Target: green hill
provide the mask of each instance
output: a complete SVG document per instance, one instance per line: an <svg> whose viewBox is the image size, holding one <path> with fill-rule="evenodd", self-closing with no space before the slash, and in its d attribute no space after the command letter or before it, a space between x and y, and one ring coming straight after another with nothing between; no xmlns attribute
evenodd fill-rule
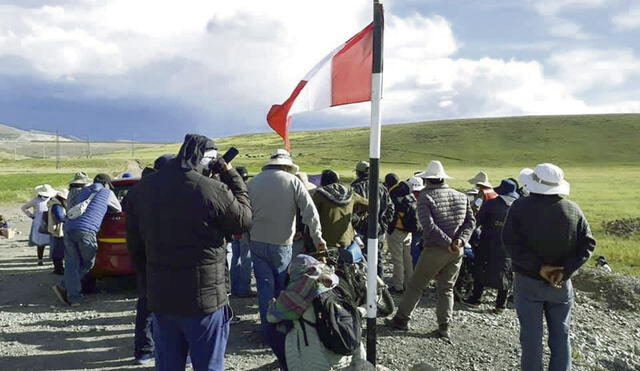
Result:
<svg viewBox="0 0 640 371"><path fill-rule="evenodd" d="M396 172L402 177L408 177L415 171L424 169L431 159L440 159L453 179L448 183L461 190L471 187L466 181L481 169L488 172L494 184L507 177L517 177L521 167L532 167L541 162L552 162L562 167L572 187L570 198L578 202L585 212L599 243L596 253L607 256L614 269L640 276L640 232L630 239L615 237L605 234L602 222L631 217L640 217L640 151L640 114L618 115L540 116L439 121L383 126L381 173ZM85 170L93 174L99 171L123 172L131 155L131 151L123 151L87 159L65 159L61 161L61 170L55 172L55 161L26 159L16 161L0 158L0 167L5 175L0 175L0 202L13 202L24 199L30 195L35 184L46 182L59 186L76 171ZM327 168L338 170L346 181L353 177L353 168L356 162L368 158L369 128L355 128L320 131L293 132L291 138L294 161L306 172L315 173ZM282 146L282 140L272 132L217 139L222 152L231 145L237 147L241 152L234 164L247 166L252 174L259 171L274 150ZM144 164L149 164L161 154L178 152L179 144L137 149L134 156Z"/></svg>

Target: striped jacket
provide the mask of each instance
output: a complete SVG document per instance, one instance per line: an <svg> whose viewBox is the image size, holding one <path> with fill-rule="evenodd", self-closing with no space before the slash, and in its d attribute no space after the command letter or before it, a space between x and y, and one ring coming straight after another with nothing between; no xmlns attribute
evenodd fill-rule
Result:
<svg viewBox="0 0 640 371"><path fill-rule="evenodd" d="M425 247L432 247L447 248L454 239L460 238L466 243L470 237L475 225L475 219L466 195L449 187L446 183L439 185L427 185L421 193L418 199L418 217L423 229L423 243Z"/></svg>

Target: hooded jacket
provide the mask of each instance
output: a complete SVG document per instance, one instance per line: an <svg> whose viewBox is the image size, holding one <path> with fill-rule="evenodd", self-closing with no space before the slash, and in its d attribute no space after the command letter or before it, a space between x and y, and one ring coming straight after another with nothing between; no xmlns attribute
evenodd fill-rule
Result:
<svg viewBox="0 0 640 371"><path fill-rule="evenodd" d="M144 177L128 194L127 213L127 241L133 257L140 250L144 250L146 259L147 295L150 311L169 315L194 316L211 313L227 304L227 276L225 242L224 235L248 231L251 223L251 211L246 186L237 172L233 169L222 173L219 181L203 176L200 162L205 151L214 146L213 140L197 135L187 135L175 162L171 161L160 171Z"/></svg>
<svg viewBox="0 0 640 371"><path fill-rule="evenodd" d="M316 189L312 198L318 211L322 228L322 237L326 242L328 247L342 247L349 246L353 241L355 236L355 232L351 223L351 219L353 212L355 206L364 209L368 206L367 200L359 195L354 193L351 188L338 183L334 183Z"/></svg>

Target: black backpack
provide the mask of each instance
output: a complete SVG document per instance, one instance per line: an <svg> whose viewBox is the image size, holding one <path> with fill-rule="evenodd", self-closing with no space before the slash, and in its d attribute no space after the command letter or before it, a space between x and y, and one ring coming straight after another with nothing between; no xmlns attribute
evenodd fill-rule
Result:
<svg viewBox="0 0 640 371"><path fill-rule="evenodd" d="M346 296L340 295L338 291L334 290L330 290L323 293L314 299L313 303L315 314L316 323L314 324L301 318L301 325L305 338L305 344L309 345L306 336L305 323L315 327L321 340L325 347L340 355L352 355L354 351L360 347L362 332L360 315L357 309Z"/></svg>

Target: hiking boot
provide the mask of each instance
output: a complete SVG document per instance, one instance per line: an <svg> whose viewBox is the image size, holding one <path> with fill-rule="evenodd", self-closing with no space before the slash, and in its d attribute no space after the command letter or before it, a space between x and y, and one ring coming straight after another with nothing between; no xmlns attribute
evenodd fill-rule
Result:
<svg viewBox="0 0 640 371"><path fill-rule="evenodd" d="M70 304L67 298L67 294L66 290L58 285L54 285L53 287L52 285L52 290L56 296L59 301L64 305L70 305Z"/></svg>
<svg viewBox="0 0 640 371"><path fill-rule="evenodd" d="M481 303L480 302L479 300L474 300L473 298L469 298L465 299L461 298L460 301L461 304L466 307L475 309L479 308Z"/></svg>
<svg viewBox="0 0 640 371"><path fill-rule="evenodd" d="M56 274L57 275L63 275L64 273L63 259L54 259L53 262L54 268L52 273Z"/></svg>
<svg viewBox="0 0 640 371"><path fill-rule="evenodd" d="M384 324L389 327L403 331L409 331L408 320L406 320L400 319L396 317L392 317L391 319L386 318Z"/></svg>
<svg viewBox="0 0 640 371"><path fill-rule="evenodd" d="M148 364L153 361L154 361L155 357L154 358L154 353L145 353L140 355L135 358L135 362L140 365L143 365Z"/></svg>

